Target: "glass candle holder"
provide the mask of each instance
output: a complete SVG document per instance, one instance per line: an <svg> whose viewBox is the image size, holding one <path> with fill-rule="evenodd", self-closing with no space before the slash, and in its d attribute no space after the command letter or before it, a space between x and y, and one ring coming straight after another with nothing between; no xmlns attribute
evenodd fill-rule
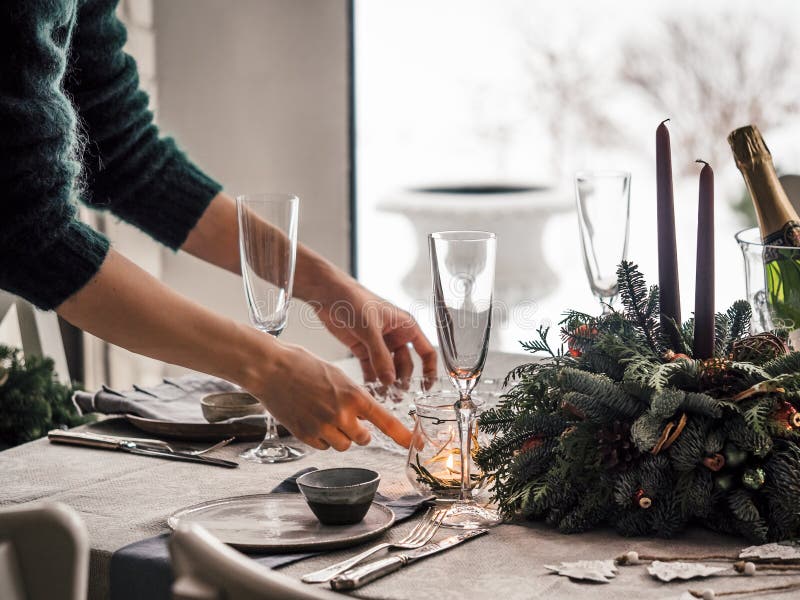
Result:
<svg viewBox="0 0 800 600"><path fill-rule="evenodd" d="M434 495L440 501L458 501L461 488L461 461L458 424L453 403L458 396L454 391L441 391L416 397L414 408L410 412L415 421L406 467L407 479L421 495ZM488 437L480 431L476 422L473 426L470 462L470 473L472 484L472 494L474 499L488 498L488 489L489 478L480 469L474 460L475 454L489 442ZM482 398L473 396L476 407L476 420L486 405Z"/></svg>

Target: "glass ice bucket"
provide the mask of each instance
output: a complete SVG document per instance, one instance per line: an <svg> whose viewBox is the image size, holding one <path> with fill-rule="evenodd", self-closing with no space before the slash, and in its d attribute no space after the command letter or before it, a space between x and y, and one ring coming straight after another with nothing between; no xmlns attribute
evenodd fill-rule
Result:
<svg viewBox="0 0 800 600"><path fill-rule="evenodd" d="M751 335L774 330L782 337L786 337L790 347L795 350L800 349L800 248L762 244L759 228L751 228L738 232L735 237L743 254L745 273L747 298L752 308Z"/></svg>
<svg viewBox="0 0 800 600"><path fill-rule="evenodd" d="M438 500L448 501L458 500L460 489L461 460L459 445L459 433L453 404L458 398L457 392L450 390L421 395L415 401L414 407L410 413L415 421L406 467L407 478L417 491L424 495L435 495ZM473 459L477 451L488 443L488 436L480 432L476 421L473 429L471 462L470 471L473 488L473 496L477 499L488 499L489 495L487 490L490 479L479 468ZM473 400L478 407L477 414L486 408L486 402L478 395L473 395Z"/></svg>

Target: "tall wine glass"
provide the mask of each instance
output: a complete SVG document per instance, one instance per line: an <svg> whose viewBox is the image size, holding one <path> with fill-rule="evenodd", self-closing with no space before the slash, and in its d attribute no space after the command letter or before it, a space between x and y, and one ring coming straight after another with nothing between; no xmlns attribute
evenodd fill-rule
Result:
<svg viewBox="0 0 800 600"><path fill-rule="evenodd" d="M430 234L429 241L435 318L441 353L451 381L458 391L459 399L453 404L458 423L461 478L461 486L459 498L450 509L443 525L465 529L472 529L494 525L501 521L496 511L480 506L473 499L469 460L476 409L470 395L479 380L485 363L491 326L492 299L495 273L496 239L493 233L474 231L451 231Z"/></svg>
<svg viewBox="0 0 800 600"><path fill-rule="evenodd" d="M297 239L299 199L295 195L283 194L256 194L238 196L236 200L239 225L239 240L242 275L251 324L259 330L277 337L286 326L294 276ZM267 430L264 440L257 446L244 452L239 456L253 462L264 463L277 463L295 460L305 455L303 450L284 444L279 440L275 418L267 410L265 414Z"/></svg>
<svg viewBox="0 0 800 600"><path fill-rule="evenodd" d="M610 312L610 306L618 292L616 271L619 263L627 257L629 232L630 192L630 173L614 171L589 172L585 171L575 174L576 201L584 263L592 292L599 298L604 314Z"/></svg>

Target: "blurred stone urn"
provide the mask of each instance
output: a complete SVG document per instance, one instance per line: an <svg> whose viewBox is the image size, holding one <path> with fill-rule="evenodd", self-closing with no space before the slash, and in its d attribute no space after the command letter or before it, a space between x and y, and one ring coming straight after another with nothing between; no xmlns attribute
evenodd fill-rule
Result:
<svg viewBox="0 0 800 600"><path fill-rule="evenodd" d="M497 236L497 260L495 284L495 304L502 303L509 308L524 300L541 300L557 287L558 275L544 260L543 233L551 216L573 210L569 195L544 186L499 184L462 184L458 185L437 185L414 188L397 192L379 203L379 210L404 216L413 226L417 243L417 256L415 264L402 280L403 287L413 298L428 299L430 295L430 269L428 259L427 235L432 232L454 230L474 230L494 232Z"/></svg>

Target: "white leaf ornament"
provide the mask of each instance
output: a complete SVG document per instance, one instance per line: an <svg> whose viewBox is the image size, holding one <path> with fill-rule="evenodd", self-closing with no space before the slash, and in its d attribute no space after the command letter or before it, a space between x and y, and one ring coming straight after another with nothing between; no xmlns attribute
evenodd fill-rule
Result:
<svg viewBox="0 0 800 600"><path fill-rule="evenodd" d="M800 559L800 545L795 543L786 541L787 542L771 543L761 545L748 547L741 551L739 555L739 559L751 559L753 558L765 560L796 560Z"/></svg>
<svg viewBox="0 0 800 600"><path fill-rule="evenodd" d="M584 560L582 561L561 563L557 566L544 565L545 568L558 574L574 580L585 580L606 583L616 576L617 570L613 560Z"/></svg>

